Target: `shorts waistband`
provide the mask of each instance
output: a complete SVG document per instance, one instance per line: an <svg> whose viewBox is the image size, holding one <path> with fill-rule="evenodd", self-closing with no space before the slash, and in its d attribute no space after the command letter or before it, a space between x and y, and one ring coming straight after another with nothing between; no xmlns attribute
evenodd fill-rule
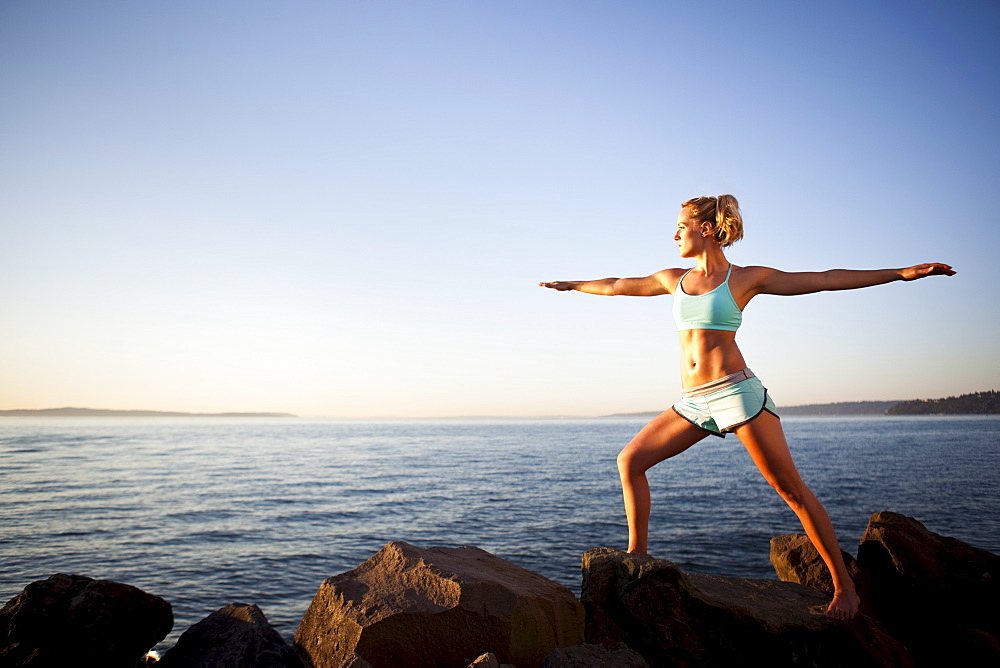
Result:
<svg viewBox="0 0 1000 668"><path fill-rule="evenodd" d="M745 380L756 376L749 368L745 368L739 371L708 383L683 389L682 396L686 398L698 397L713 393L729 387Z"/></svg>

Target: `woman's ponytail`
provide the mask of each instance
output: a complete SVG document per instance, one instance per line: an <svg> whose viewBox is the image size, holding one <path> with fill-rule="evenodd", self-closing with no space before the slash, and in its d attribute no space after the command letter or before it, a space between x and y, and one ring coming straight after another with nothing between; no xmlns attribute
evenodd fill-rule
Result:
<svg viewBox="0 0 1000 668"><path fill-rule="evenodd" d="M727 247L743 238L743 224L738 202L734 196L726 194L717 196L717 201L714 237L722 247Z"/></svg>

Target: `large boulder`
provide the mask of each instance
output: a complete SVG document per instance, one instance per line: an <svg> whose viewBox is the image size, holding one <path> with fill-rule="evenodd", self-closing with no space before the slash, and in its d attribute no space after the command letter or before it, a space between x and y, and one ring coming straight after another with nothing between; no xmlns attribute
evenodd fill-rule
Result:
<svg viewBox="0 0 1000 668"><path fill-rule="evenodd" d="M773 537L770 542L770 560L778 576L782 581L802 584L832 596L834 591L833 582L828 568L810 539L805 534L790 534ZM857 579L858 569L855 558L845 551L840 550L851 579Z"/></svg>
<svg viewBox="0 0 1000 668"><path fill-rule="evenodd" d="M83 660L89 665L132 668L155 645L169 633L173 625L172 611L169 602L129 585L77 575L58 574L28 585L0 610L0 666L38 666L79 665Z"/></svg>
<svg viewBox="0 0 1000 668"><path fill-rule="evenodd" d="M163 668L242 668L250 665L259 668L301 668L302 664L295 652L269 623L263 613L255 604L232 603L216 611L184 632L175 646L168 651L157 665Z"/></svg>
<svg viewBox="0 0 1000 668"><path fill-rule="evenodd" d="M974 547L957 539L936 534L915 519L896 513L884 511L872 515L859 545L860 593L877 617L908 646L920 665L1000 665L1000 556Z"/></svg>
<svg viewBox="0 0 1000 668"><path fill-rule="evenodd" d="M600 547L583 554L584 576L582 598L586 611L586 641L612 647L622 642L642 655L651 666L704 668L741 665L835 667L910 666L909 653L875 621L860 615L850 622L837 621L824 616L830 598L808 587L792 583L694 574L685 576L672 562Z"/></svg>
<svg viewBox="0 0 1000 668"><path fill-rule="evenodd" d="M295 646L308 664L317 668L339 667L348 665L445 667L464 666L483 653L493 652L499 661L525 668L539 665L554 648L583 643L583 607L569 590L547 579L475 547L422 549L402 542L391 542L356 569L324 580L295 633Z"/></svg>

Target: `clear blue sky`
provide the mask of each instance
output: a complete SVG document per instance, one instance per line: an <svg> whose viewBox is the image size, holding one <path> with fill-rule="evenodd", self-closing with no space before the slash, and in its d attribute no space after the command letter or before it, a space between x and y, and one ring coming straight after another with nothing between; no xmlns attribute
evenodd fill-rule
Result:
<svg viewBox="0 0 1000 668"><path fill-rule="evenodd" d="M607 298L539 289L538 281L643 275L683 264L671 240L679 202L702 194L734 193L742 204L748 237L729 252L733 262L796 270L895 267L933 260L951 263L959 275L843 293L758 298L749 306L737 341L779 404L933 397L994 388L999 368L995 249L998 244L1000 7L994 2L631 2L627 1L103 2L5 0L0 12L0 409L75 406L201 411L287 411L306 416L591 415L665 408L679 396L677 339L670 316L670 298Z"/></svg>

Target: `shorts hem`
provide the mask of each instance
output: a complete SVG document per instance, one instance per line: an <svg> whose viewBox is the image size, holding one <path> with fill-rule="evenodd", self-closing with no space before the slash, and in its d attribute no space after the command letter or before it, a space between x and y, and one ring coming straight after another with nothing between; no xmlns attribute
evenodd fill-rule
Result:
<svg viewBox="0 0 1000 668"><path fill-rule="evenodd" d="M686 416L678 410L675 405L671 407L675 413L694 426L705 431L709 434L723 438L725 438L725 433L717 432L702 426L698 424Z"/></svg>
<svg viewBox="0 0 1000 668"><path fill-rule="evenodd" d="M780 416L774 411L767 408L767 404L769 397L766 388L764 390L764 399L760 410L754 415L746 420L729 426L721 430L723 434L728 433L733 433L734 430L739 427L749 423L761 415L765 411L773 415L780 420Z"/></svg>

